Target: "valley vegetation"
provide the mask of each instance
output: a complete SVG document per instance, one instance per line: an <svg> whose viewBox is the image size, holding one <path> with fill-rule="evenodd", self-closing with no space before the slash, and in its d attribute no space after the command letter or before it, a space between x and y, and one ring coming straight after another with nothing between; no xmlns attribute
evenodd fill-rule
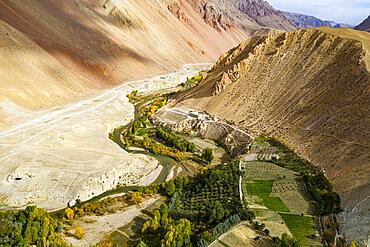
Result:
<svg viewBox="0 0 370 247"><path fill-rule="evenodd" d="M63 240L60 234L62 233L63 229L62 222L52 217L43 209L37 208L33 206L30 206L23 210L15 211L0 212L0 246L9 247L20 246L38 246L42 247L51 246L60 246L58 247L68 246Z"/></svg>

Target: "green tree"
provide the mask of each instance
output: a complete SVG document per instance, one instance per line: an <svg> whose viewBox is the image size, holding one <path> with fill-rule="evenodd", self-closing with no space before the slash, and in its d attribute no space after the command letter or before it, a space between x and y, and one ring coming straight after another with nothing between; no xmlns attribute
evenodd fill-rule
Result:
<svg viewBox="0 0 370 247"><path fill-rule="evenodd" d="M204 149L202 153L202 157L206 162L210 163L212 162L214 158L213 154L213 150L211 148L207 148L205 149Z"/></svg>
<svg viewBox="0 0 370 247"><path fill-rule="evenodd" d="M211 212L211 219L210 217L211 222L216 221L220 221L224 218L225 214L225 212L222 203L221 203L218 201L217 201L213 204Z"/></svg>
<svg viewBox="0 0 370 247"><path fill-rule="evenodd" d="M142 233L144 233L150 228L151 224L151 220L147 220L143 225L142 228L141 232L142 230Z"/></svg>
<svg viewBox="0 0 370 247"><path fill-rule="evenodd" d="M150 229L150 230L154 232L155 231L160 227L161 216L159 211L157 209L153 211L154 216L151 222Z"/></svg>
<svg viewBox="0 0 370 247"><path fill-rule="evenodd" d="M148 246L144 241L140 240L139 244L135 247L148 247Z"/></svg>
<svg viewBox="0 0 370 247"><path fill-rule="evenodd" d="M285 233L283 233L281 239L279 238L274 238L274 246L277 247L298 247L300 246L297 240L294 239L287 234Z"/></svg>
<svg viewBox="0 0 370 247"><path fill-rule="evenodd" d="M172 247L173 245L175 234L175 229L173 225L169 225L166 232L165 236L161 243L161 246L164 247Z"/></svg>
<svg viewBox="0 0 370 247"><path fill-rule="evenodd" d="M166 193L169 197L170 196L175 192L176 188L176 187L173 180L169 181L166 185Z"/></svg>
<svg viewBox="0 0 370 247"><path fill-rule="evenodd" d="M167 225L169 220L168 219L168 206L166 204L162 204L160 207L161 220L161 224L163 225Z"/></svg>

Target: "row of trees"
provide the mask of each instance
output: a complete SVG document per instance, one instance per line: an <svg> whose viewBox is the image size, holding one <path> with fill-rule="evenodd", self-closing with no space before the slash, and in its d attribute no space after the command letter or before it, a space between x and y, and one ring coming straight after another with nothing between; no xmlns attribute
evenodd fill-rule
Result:
<svg viewBox="0 0 370 247"><path fill-rule="evenodd" d="M330 183L323 173L320 173L315 175L304 175L303 177L304 183L305 181L306 188L309 194L315 201L320 215L322 216L329 215L333 213L336 214L342 211L341 205L340 207L341 201L339 196L335 191L334 193Z"/></svg>
<svg viewBox="0 0 370 247"><path fill-rule="evenodd" d="M206 247L218 237L220 236L229 230L234 226L240 223L241 220L238 214L234 214L228 218L224 221L218 224L209 231L204 232L201 236L202 236L198 242L197 241L197 246L200 247Z"/></svg>
<svg viewBox="0 0 370 247"><path fill-rule="evenodd" d="M300 246L299 242L295 239L291 237L286 233L283 233L281 237L282 238L274 237L273 236L274 247L298 247Z"/></svg>
<svg viewBox="0 0 370 247"><path fill-rule="evenodd" d="M157 128L156 133L157 138L158 138L162 140L169 146L175 148L180 151L183 152L189 152L193 153L196 152L196 147L193 143L181 138L174 134L162 128Z"/></svg>

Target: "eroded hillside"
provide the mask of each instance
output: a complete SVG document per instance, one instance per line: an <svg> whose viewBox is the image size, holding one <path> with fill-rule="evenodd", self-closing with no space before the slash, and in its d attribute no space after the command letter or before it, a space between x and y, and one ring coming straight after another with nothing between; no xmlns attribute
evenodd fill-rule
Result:
<svg viewBox="0 0 370 247"><path fill-rule="evenodd" d="M351 215L346 220L345 230L349 238L365 239L368 229L369 219L366 213L370 207L370 185L369 181L370 167L370 99L369 53L370 35L349 29L336 29L322 28L304 30L267 36L257 37L247 40L221 57L205 80L192 90L180 96L180 104L195 107L233 122L256 133L264 133L277 137L315 164L322 167L343 199L343 205Z"/></svg>
<svg viewBox="0 0 370 247"><path fill-rule="evenodd" d="M88 95L95 94L100 90L125 81L176 69L185 63L210 62L248 35L239 31L237 35L220 32L205 23L194 11L190 18L192 25L185 24L169 11L166 4L162 1L80 0L57 1L53 0L21 0L11 1L5 0L0 2L0 111L1 117L0 126L15 124L24 113L19 107L35 109L59 105Z"/></svg>
<svg viewBox="0 0 370 247"><path fill-rule="evenodd" d="M279 30L293 30L294 25L265 1L257 0L242 1L198 0L145 0L141 1L127 0L69 0L65 1L47 0L31 0L17 1L2 0L0 5L0 72L2 76L0 83L0 128L23 121L28 109L39 109L62 105L77 99L95 94L101 90L126 81L174 70L186 63L213 62L219 55L236 45L245 38L259 34L275 33Z"/></svg>
<svg viewBox="0 0 370 247"><path fill-rule="evenodd" d="M190 8L200 14L205 22L220 31L229 31L227 32L238 30L250 34L263 27L272 29L289 31L296 28L292 22L282 14L271 6L268 2L261 0L190 0L166 0L169 4L169 9L181 19L186 22L190 22L188 13L183 10Z"/></svg>

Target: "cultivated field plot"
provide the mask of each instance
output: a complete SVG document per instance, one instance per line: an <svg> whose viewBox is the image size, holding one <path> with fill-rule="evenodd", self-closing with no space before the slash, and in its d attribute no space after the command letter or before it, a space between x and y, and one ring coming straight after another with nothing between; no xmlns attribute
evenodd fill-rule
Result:
<svg viewBox="0 0 370 247"><path fill-rule="evenodd" d="M206 148L211 148L213 151L214 158L212 162L212 165L214 165L222 163L229 162L231 159L230 155L221 147L217 146L217 145L214 141L207 139L203 139L199 137L190 136L186 135L180 135L180 136L189 141L194 143L197 148L201 150L205 149Z"/></svg>
<svg viewBox="0 0 370 247"><path fill-rule="evenodd" d="M280 236L284 233L291 235L300 241L302 246L321 246L319 240L315 239L316 231L312 216L311 215L313 211L311 203L306 198L303 182L298 173L278 166L272 163L257 161L242 161L241 165L243 173L243 192L246 203L256 213L256 220L265 224L267 229L269 229L271 236Z"/></svg>
<svg viewBox="0 0 370 247"><path fill-rule="evenodd" d="M285 223L287 224L290 231L293 235L295 238L299 240L302 246L321 246L317 241L316 237L317 233L315 226L313 217L309 216L302 216L298 215L286 214L281 213L280 215L281 215Z"/></svg>
<svg viewBox="0 0 370 247"><path fill-rule="evenodd" d="M259 138L255 139L251 146L251 147L247 155L245 155L245 160L248 161L258 160L261 161L268 161L272 159L273 158L279 159L279 157L278 150L267 142L263 140L259 140L257 139Z"/></svg>
<svg viewBox="0 0 370 247"><path fill-rule="evenodd" d="M211 244L210 247L243 247L247 246L256 247L268 247L273 246L272 240L265 237L263 237L258 234L247 225L243 223L242 223L232 229L225 234L221 236L218 240ZM258 236L262 237L261 238L257 240L253 239Z"/></svg>

